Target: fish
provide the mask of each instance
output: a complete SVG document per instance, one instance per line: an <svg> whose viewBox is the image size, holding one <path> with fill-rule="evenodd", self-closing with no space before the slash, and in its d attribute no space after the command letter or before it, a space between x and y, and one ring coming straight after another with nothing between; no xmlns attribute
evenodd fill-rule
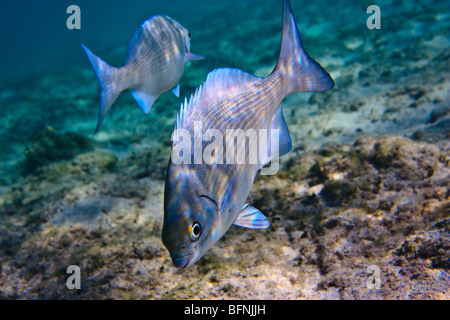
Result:
<svg viewBox="0 0 450 320"><path fill-rule="evenodd" d="M179 98L180 88L179 82L184 72L185 64L190 61L205 59L204 57L190 51L190 32L179 23L171 17L162 15L155 15L146 20L140 27L136 29L130 41L126 58L122 67L117 68L109 65L98 57L83 44L81 44L96 74L100 89L99 116L95 132L98 131L107 113L115 101L122 92L128 89L146 115L153 104L162 93L171 90Z"/></svg>
<svg viewBox="0 0 450 320"><path fill-rule="evenodd" d="M270 223L267 217L256 208L246 202L257 173L271 161L291 151L292 144L289 131L282 113L282 101L287 95L297 92L320 92L329 90L334 87L334 81L321 65L311 58L304 49L291 8L289 0L283 0L281 45L278 61L272 72L265 78L256 77L239 69L227 68L216 69L209 73L205 82L182 104L175 123L172 139L172 150L166 176L164 192L164 216L162 232L162 241L170 254L173 265L180 269L188 268L204 255L226 232L233 224L244 227L258 229L268 228ZM205 152L210 145L203 137L210 129L226 137L226 131L231 129L254 130L270 130L271 134L267 134L267 139L278 143L279 154L269 152L254 163L250 163L247 155L243 164L236 161L229 163L223 163L224 151L228 142L215 138L210 141L223 148L221 153L218 148L211 152L213 162L195 161L196 145L201 147L200 152ZM176 149L183 142L194 145L193 151L186 148ZM174 161L180 156L192 161ZM231 153L235 155L237 150L230 147ZM245 145L246 150L250 149L249 143Z"/></svg>

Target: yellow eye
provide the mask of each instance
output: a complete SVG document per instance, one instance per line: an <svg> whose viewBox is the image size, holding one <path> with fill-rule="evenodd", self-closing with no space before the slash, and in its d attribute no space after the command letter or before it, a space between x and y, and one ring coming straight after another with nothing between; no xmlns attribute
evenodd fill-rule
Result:
<svg viewBox="0 0 450 320"><path fill-rule="evenodd" d="M189 231L190 237L192 241L197 241L199 238L201 234L202 230L200 224L195 222L190 226L189 227Z"/></svg>

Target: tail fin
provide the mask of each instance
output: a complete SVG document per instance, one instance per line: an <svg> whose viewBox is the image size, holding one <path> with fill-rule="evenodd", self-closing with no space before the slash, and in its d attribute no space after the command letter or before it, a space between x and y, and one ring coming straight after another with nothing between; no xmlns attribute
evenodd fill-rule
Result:
<svg viewBox="0 0 450 320"><path fill-rule="evenodd" d="M120 73L118 68L113 67L109 65L103 61L82 44L81 44L94 70L97 77L100 89L100 103L98 120L96 129L95 133L98 131L105 116L108 111L117 98L123 90L119 84L118 77Z"/></svg>
<svg viewBox="0 0 450 320"><path fill-rule="evenodd" d="M330 75L315 61L309 57L303 48L301 39L292 11L289 0L283 0L283 7L282 38L279 58L276 66L273 72L280 71L287 74L291 79L291 85L288 89L288 93L311 91L325 91L333 88L334 82Z"/></svg>

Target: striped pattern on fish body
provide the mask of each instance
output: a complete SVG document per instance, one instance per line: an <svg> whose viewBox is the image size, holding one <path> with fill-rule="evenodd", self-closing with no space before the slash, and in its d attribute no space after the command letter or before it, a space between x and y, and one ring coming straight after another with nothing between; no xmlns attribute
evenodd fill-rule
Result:
<svg viewBox="0 0 450 320"><path fill-rule="evenodd" d="M184 72L186 48L185 43L185 31L176 21L169 17L165 16L156 16L146 22L139 28L135 32L130 42L130 46L128 55L125 61L124 67L129 75L133 75L131 81L135 82L134 86L139 85L135 89L149 94L153 96L158 96L161 92L165 92L173 88L173 83L178 83Z"/></svg>
<svg viewBox="0 0 450 320"><path fill-rule="evenodd" d="M106 114L121 92L130 88L132 94L144 113L148 113L152 105L161 94L172 89L175 95L179 96L179 82L184 72L185 64L190 61L204 58L190 52L190 33L176 21L168 16L157 15L152 17L143 23L134 33L130 41L127 56L123 66L119 68L112 67L93 54L89 49L82 45L96 73L100 87L100 104L98 121L96 130L97 132Z"/></svg>
<svg viewBox="0 0 450 320"><path fill-rule="evenodd" d="M291 150L291 142L289 132L282 113L281 101L290 93L307 91L326 91L333 87L334 83L329 74L304 51L290 5L288 0L283 1L282 40L278 62L272 73L264 79L256 77L237 69L218 69L211 72L205 82L188 101L183 104L177 118L173 139L174 140L172 156L179 143L184 140L183 130L189 131L193 144L200 143L200 137L195 136L195 126L201 125L203 134L209 129L217 129L225 136L226 129L278 129L279 135L268 134L268 140L279 142L279 157ZM245 203L257 173L262 166L274 159L272 154L272 158L260 159L258 163L232 164L208 163L190 164L185 163L177 164L170 160L166 178L164 208L164 222L162 236L163 243L169 251L174 265L179 268L186 268L196 261L234 224L251 228L267 228L269 224L268 220L260 211ZM202 153L209 143L202 142ZM246 144L246 155L250 147Z"/></svg>
<svg viewBox="0 0 450 320"><path fill-rule="evenodd" d="M212 72L204 84L189 101L182 106L185 118L181 117L177 122L176 129L183 129L188 131L195 140L194 123L202 122L203 135L206 130L212 128L221 131L224 137L227 129L266 129L270 126L274 113L281 103L281 99L264 87L259 90L257 86L263 79L236 69L219 69ZM202 204L219 213L216 218L209 226L211 231L209 239L219 239L235 221L244 206L249 193L256 175L262 164L242 164L224 165L216 164L208 165L184 164L182 165L169 165L166 181L165 207L179 215L172 214L170 219L181 221L184 216L191 212L204 212L204 208L198 210L194 209L197 205ZM184 202L178 198L191 192L195 189L195 196ZM179 258L172 258L176 266L178 261L183 261L179 266L185 264L184 260ZM216 241L209 241L203 250L207 250ZM207 143L202 143L202 155L204 150ZM193 205L192 198L197 198L198 202ZM177 233L168 229L165 234ZM200 218L191 218L192 221L200 221ZM246 144L246 154L248 154L248 144ZM189 264L196 262L194 257ZM181 229L190 227L186 225ZM215 205L210 206L211 202Z"/></svg>

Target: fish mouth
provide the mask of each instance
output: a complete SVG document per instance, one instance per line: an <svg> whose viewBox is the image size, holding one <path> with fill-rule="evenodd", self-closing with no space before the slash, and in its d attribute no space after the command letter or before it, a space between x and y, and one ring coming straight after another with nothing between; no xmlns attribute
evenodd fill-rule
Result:
<svg viewBox="0 0 450 320"><path fill-rule="evenodd" d="M177 268L180 269L185 269L189 264L192 255L187 255L189 256L185 256L176 258L172 258L173 265Z"/></svg>

